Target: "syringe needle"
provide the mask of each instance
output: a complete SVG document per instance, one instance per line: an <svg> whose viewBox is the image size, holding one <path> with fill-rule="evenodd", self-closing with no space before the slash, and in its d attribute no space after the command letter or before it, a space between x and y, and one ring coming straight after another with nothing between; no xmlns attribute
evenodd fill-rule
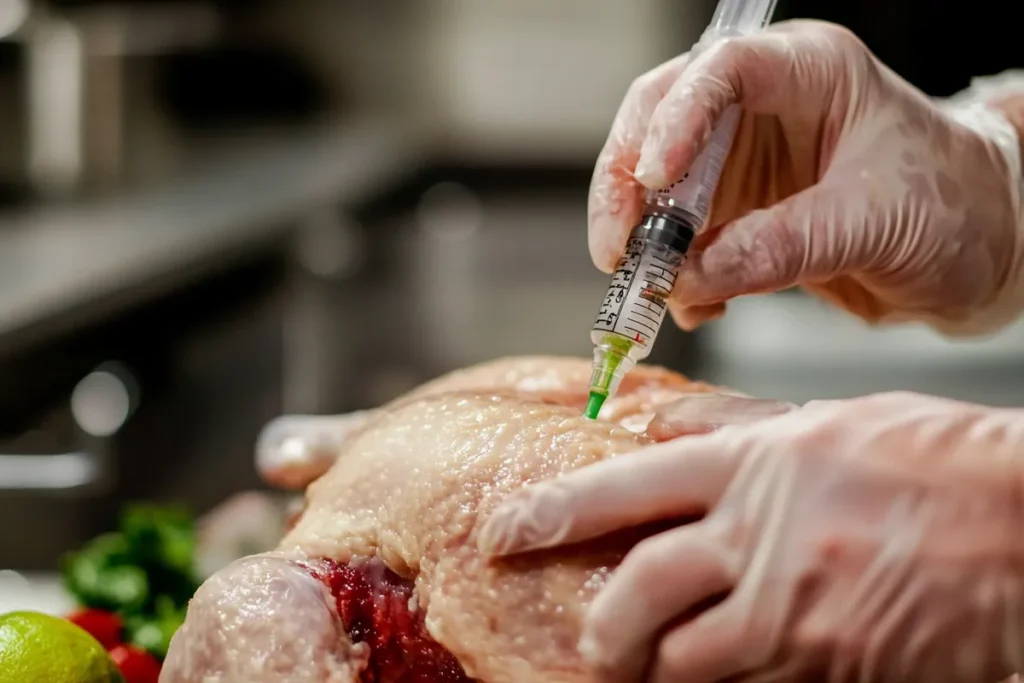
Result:
<svg viewBox="0 0 1024 683"><path fill-rule="evenodd" d="M601 408L608 396L591 390L583 416L589 419L596 420L599 414Z"/></svg>

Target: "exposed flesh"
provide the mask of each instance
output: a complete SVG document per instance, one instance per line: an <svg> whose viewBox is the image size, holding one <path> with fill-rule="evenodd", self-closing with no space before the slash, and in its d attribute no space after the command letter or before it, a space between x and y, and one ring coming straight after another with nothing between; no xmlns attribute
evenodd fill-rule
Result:
<svg viewBox="0 0 1024 683"><path fill-rule="evenodd" d="M653 440L644 430L661 405L694 391L708 393L714 389L660 369L638 368L597 422L580 417L590 369L586 360L530 358L503 360L444 377L379 410L349 435L331 469L308 487L306 510L275 552L238 561L209 580L194 598L185 624L174 639L160 683L356 683L371 654L366 643L355 643L329 589L300 565L326 557L344 566L360 566L372 557L416 587L407 611L417 616L431 637L456 657L469 677L490 683L582 683L591 680L576 651L581 616L614 567L644 532L633 531L556 552L540 553L504 561L489 561L476 553L475 537L485 517L508 492L603 459L629 453ZM706 431L692 415L673 428L671 418L660 422L661 439L689 430ZM708 406L750 398L708 396Z"/></svg>

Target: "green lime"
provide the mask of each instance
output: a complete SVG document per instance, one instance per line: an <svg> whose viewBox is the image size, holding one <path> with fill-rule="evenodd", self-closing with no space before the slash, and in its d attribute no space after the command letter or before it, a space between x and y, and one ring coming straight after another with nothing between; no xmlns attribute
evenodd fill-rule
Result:
<svg viewBox="0 0 1024 683"><path fill-rule="evenodd" d="M122 676L102 645L86 632L65 619L34 612L14 612L0 615L0 683L124 683Z"/></svg>

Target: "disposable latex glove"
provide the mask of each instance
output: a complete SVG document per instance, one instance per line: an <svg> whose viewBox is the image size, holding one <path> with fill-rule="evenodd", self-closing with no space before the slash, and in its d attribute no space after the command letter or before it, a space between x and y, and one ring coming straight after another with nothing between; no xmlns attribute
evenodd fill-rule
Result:
<svg viewBox="0 0 1024 683"><path fill-rule="evenodd" d="M683 436L713 432L726 426L751 423L788 412L797 408L794 404L774 399L762 399L732 394L709 393L694 395L670 402L658 408L648 425L645 433L656 442L666 441Z"/></svg>
<svg viewBox="0 0 1024 683"><path fill-rule="evenodd" d="M670 309L676 321L687 330L723 313L726 300L739 295L777 291L797 284L868 321L924 321L949 334L972 334L993 331L1016 317L1024 306L1024 222L1020 146L1012 120L1024 124L1024 85L1024 74L1004 76L995 88L977 87L951 102L932 101L882 64L847 30L824 22L782 22L755 36L730 39L706 51L688 65L686 54L637 79L627 93L596 166L590 193L588 242L596 266L610 273L623 250L627 235L642 214L644 186L661 189L682 177L721 114L730 104L739 103L746 110L719 185L706 233L697 238L677 284Z"/></svg>
<svg viewBox="0 0 1024 683"><path fill-rule="evenodd" d="M606 682L625 683L642 680L654 682L775 681L997 683L1024 665L1024 420L1021 411L1000 410L900 392L847 401L822 402L748 425L729 426L707 435L686 437L606 461L511 495L480 530L479 545L485 553L510 553L574 542L619 528L707 511L702 521L661 533L638 545L613 574L587 614L579 649Z"/></svg>

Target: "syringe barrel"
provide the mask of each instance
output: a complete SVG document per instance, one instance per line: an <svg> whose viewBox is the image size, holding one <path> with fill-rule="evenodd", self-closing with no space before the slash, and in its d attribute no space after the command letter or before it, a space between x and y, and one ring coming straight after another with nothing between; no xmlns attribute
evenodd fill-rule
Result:
<svg viewBox="0 0 1024 683"><path fill-rule="evenodd" d="M696 233L702 229L707 220L720 177L732 145L742 114L741 108L733 104L719 119L707 144L681 179L663 190L647 190L644 216L662 215L693 226Z"/></svg>
<svg viewBox="0 0 1024 683"><path fill-rule="evenodd" d="M686 252L695 233L695 223L682 221L663 216L649 216L631 232L623 255L619 261L592 328L591 339L595 346L627 357L634 363L648 357L667 310L667 301L672 291Z"/></svg>

